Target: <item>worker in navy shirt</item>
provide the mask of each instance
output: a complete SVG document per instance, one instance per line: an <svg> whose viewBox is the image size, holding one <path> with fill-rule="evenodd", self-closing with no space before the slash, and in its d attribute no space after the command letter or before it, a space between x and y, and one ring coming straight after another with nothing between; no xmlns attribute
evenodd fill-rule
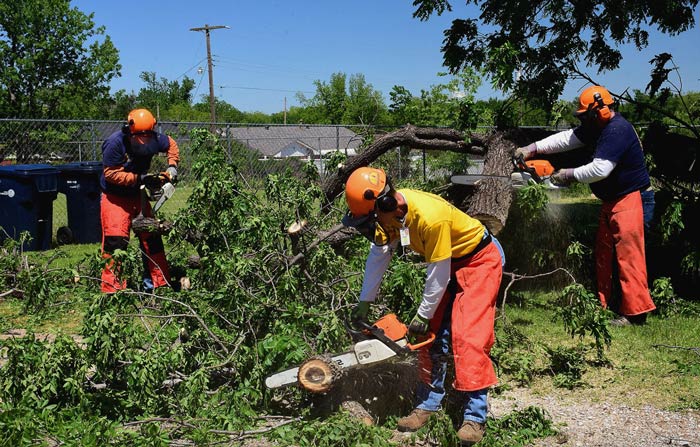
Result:
<svg viewBox="0 0 700 447"><path fill-rule="evenodd" d="M647 314L655 308L648 289L645 255L644 230L651 218L653 207L647 207L647 217L643 208L643 194L645 205L653 202L653 194L640 140L633 126L611 108L615 103L609 91L601 86L590 86L582 92L579 99L579 107L575 114L581 121L581 125L573 129L560 132L515 151L515 155L530 159L539 154L550 154L586 147L594 147L592 162L576 168L561 169L552 174L551 179L555 184L567 185L575 181L589 184L594 195L602 200L595 250L598 296L604 308L616 303L612 300L613 265L616 261L622 295L619 305L610 308L620 315L611 324L619 326L645 323Z"/></svg>
<svg viewBox="0 0 700 447"><path fill-rule="evenodd" d="M102 251L105 264L102 273L101 291L105 293L115 292L126 287L125 279L119 277L119 267L111 256L116 249L126 250L129 242L132 221L141 211L140 186L146 184L164 180L174 182L176 178L179 159L179 147L173 138L155 131L156 120L148 109L135 109L130 112L123 129L114 133L107 138L102 145L103 169L100 180L102 192L101 204L102 240ZM160 234L138 233L144 265L144 288L149 291L169 284L169 271ZM153 156L159 153L166 153L168 162L168 169L159 176L148 174ZM147 216L150 212L150 204L146 203L149 209L144 211Z"/></svg>

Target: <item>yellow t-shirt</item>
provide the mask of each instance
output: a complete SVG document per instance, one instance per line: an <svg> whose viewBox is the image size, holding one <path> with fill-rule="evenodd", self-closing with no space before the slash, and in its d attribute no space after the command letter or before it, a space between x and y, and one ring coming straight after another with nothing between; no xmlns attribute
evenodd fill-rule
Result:
<svg viewBox="0 0 700 447"><path fill-rule="evenodd" d="M408 207L408 212L403 223L409 229L410 248L424 257L425 261L429 263L451 258L457 258L470 254L482 239L485 229L481 222L469 216L439 196L422 191L407 189L397 190L406 200ZM376 227L375 240L379 246L400 239L399 227L388 229L386 234L381 227Z"/></svg>

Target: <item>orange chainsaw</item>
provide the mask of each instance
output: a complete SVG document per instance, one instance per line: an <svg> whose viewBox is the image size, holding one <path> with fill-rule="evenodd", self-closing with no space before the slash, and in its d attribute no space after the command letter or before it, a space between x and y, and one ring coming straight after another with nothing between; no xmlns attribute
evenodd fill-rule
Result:
<svg viewBox="0 0 700 447"><path fill-rule="evenodd" d="M427 335L425 339L413 344L408 341L408 327L399 321L396 315L392 313L384 316L373 324L360 321L356 322L356 329L346 323L346 328L355 342L349 351L338 354L315 356L308 359L299 366L279 372L269 376L265 380L266 387L271 389L293 384L297 384L308 391L316 393L323 393L328 391L340 378L347 369L386 361L390 359L403 357L435 341L435 334L431 333Z"/></svg>
<svg viewBox="0 0 700 447"><path fill-rule="evenodd" d="M512 160L515 170L511 175L511 179L515 187L520 187L527 186L532 181L538 184L543 184L549 189L557 189L562 188L551 182L550 177L555 170L551 163L547 160L539 159L534 159L525 161L521 155L520 157L513 157Z"/></svg>
<svg viewBox="0 0 700 447"><path fill-rule="evenodd" d="M544 185L548 189L559 189L560 187L551 182L550 177L555 170L551 163L547 160L541 159L534 159L525 161L523 157L512 157L512 162L515 170L509 175L470 174L460 175L455 175L451 177L451 182L455 184L473 186L486 179L494 178L510 182L514 189L519 189L528 186L531 182Z"/></svg>

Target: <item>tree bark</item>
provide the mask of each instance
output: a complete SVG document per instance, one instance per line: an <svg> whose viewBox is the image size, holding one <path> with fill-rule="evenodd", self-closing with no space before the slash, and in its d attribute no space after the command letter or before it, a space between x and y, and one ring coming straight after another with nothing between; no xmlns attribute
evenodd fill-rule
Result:
<svg viewBox="0 0 700 447"><path fill-rule="evenodd" d="M326 206L330 206L343 191L345 182L351 173L357 168L369 165L380 156L391 149L402 146L417 149L442 150L479 155L484 154L483 140L481 136L471 136L472 143L465 142L465 135L453 129L443 128L421 128L411 125L407 125L402 128L384 135L379 138L360 154L348 160L346 164L339 167L338 172L326 180L322 186L326 200Z"/></svg>

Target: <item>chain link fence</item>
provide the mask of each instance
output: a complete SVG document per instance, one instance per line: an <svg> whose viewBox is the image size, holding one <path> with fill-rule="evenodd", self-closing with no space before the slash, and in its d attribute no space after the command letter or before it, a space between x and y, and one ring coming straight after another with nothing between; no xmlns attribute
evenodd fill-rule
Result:
<svg viewBox="0 0 700 447"><path fill-rule="evenodd" d="M330 155L339 152L348 157L358 153L364 142L378 132L391 130L365 126L244 124L228 123L177 122L163 121L157 124L157 131L170 135L178 143L181 161L178 168L179 182L176 193L163 208L164 214L179 209L187 199L191 186L188 180L192 159L190 138L193 130L199 128L211 130L219 139L230 161L237 164L241 172L251 184L263 185L268 174L287 171L300 172L303 164L313 161L322 177L334 170L336 166L328 166ZM0 119L0 165L51 165L61 170L61 166L81 162L100 162L102 158L101 148L105 139L115 132L121 132L124 121ZM59 193L53 204L53 234L67 222L66 196ZM166 168L166 156L154 157L151 172L157 172Z"/></svg>
<svg viewBox="0 0 700 447"><path fill-rule="evenodd" d="M157 131L169 135L177 141L180 151L180 162L178 168L179 181L176 192L161 210L166 216L184 206L192 187L189 174L192 163L191 141L192 131L196 129L208 129L217 136L231 163L235 163L250 185L263 186L268 175L287 171L300 172L304 164L313 162L322 178L335 172L339 154L350 157L359 153L363 147L381 135L395 129L369 126L294 124L293 125L186 122L164 121L157 124ZM61 169L62 165L89 161L99 175L103 141L111 135L122 130L124 121L80 120L0 119L0 165L32 165L47 164ZM481 173L481 160L462 154L455 154L446 164L430 163L425 151L398 148L382 156L377 162L396 180L411 179L446 178L455 173ZM60 192L53 204L52 234L56 235L56 230L67 225L67 197ZM153 158L151 173L166 169L166 156ZM484 127L475 131L486 132L493 129ZM462 166L459 172L454 172L455 166Z"/></svg>

